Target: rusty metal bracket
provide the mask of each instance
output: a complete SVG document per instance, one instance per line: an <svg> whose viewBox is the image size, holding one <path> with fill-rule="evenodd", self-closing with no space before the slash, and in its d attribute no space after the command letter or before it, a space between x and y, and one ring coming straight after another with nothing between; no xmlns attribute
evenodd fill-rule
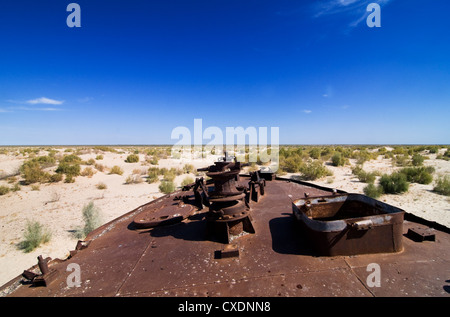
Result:
<svg viewBox="0 0 450 317"><path fill-rule="evenodd" d="M214 253L214 258L217 259L230 258L235 257L239 257L239 248L235 247L231 247L221 250L216 250Z"/></svg>
<svg viewBox="0 0 450 317"><path fill-rule="evenodd" d="M435 234L434 229L430 228L420 227L415 227L417 228L412 228L408 229L408 231L406 235L412 240L417 242L430 241L435 241Z"/></svg>
<svg viewBox="0 0 450 317"><path fill-rule="evenodd" d="M28 280L31 281L34 286L47 286L56 279L58 273L56 270L50 269L49 270L48 263L51 259L52 258L49 258L43 259L42 255L38 255L38 266L42 274L38 274L31 271L25 270L22 274L23 277Z"/></svg>

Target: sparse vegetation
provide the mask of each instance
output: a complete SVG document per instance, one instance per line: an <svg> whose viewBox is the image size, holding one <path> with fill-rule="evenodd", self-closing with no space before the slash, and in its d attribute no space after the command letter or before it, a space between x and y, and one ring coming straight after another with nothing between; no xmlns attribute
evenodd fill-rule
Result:
<svg viewBox="0 0 450 317"><path fill-rule="evenodd" d="M11 191L16 192L21 190L21 188L19 184L20 183L15 183L11 189ZM1 196L1 191L0 194Z"/></svg>
<svg viewBox="0 0 450 317"><path fill-rule="evenodd" d="M434 168L432 167L405 167L407 168L403 168L398 172L405 175L408 182L423 184L429 184L432 182L433 178L432 173L434 172Z"/></svg>
<svg viewBox="0 0 450 317"><path fill-rule="evenodd" d="M84 223L84 227L75 231L75 236L80 239L85 237L91 232L95 229L101 224L101 220L100 209L94 205L94 204L91 200L91 202L83 207L82 211L82 215Z"/></svg>
<svg viewBox="0 0 450 317"><path fill-rule="evenodd" d="M101 182L97 184L96 187L97 189L102 190L107 189L107 185L105 183Z"/></svg>
<svg viewBox="0 0 450 317"><path fill-rule="evenodd" d="M383 188L383 192L387 194L401 194L399 193L407 192L409 188L409 184L407 181L406 175L402 173L397 172L390 175L385 174L381 176L380 182L380 186Z"/></svg>
<svg viewBox="0 0 450 317"><path fill-rule="evenodd" d="M25 162L21 167L20 170L24 179L24 183L28 185L29 184L31 184L39 182L45 182L49 178L49 174L43 171L38 161L33 160Z"/></svg>
<svg viewBox="0 0 450 317"><path fill-rule="evenodd" d="M304 164L301 157L297 154L294 154L294 155L287 157L287 159L284 155L280 160L280 164L279 168L284 171L290 173L297 173L303 165Z"/></svg>
<svg viewBox="0 0 450 317"><path fill-rule="evenodd" d="M133 175L129 175L126 179L125 184L136 184L144 182L140 175L132 174Z"/></svg>
<svg viewBox="0 0 450 317"><path fill-rule="evenodd" d="M413 166L419 166L423 165L423 163L425 159L425 157L419 154L414 154L412 157L412 161L411 161Z"/></svg>
<svg viewBox="0 0 450 317"><path fill-rule="evenodd" d="M19 243L18 247L24 251L24 252L28 253L32 251L37 248L40 244L49 242L51 238L51 231L44 229L43 225L36 221L27 221L26 231L24 235L24 240Z"/></svg>
<svg viewBox="0 0 450 317"><path fill-rule="evenodd" d="M66 175L65 183L72 183L75 181L74 177L79 176L81 171L81 169L80 165L82 162L81 158L74 154L70 154L65 156L61 159L57 169L56 168L56 173L62 173Z"/></svg>
<svg viewBox="0 0 450 317"><path fill-rule="evenodd" d="M86 167L80 174L81 176L85 176L89 178L91 178L95 173L95 171L90 167Z"/></svg>
<svg viewBox="0 0 450 317"><path fill-rule="evenodd" d="M320 157L321 152L320 148L313 147L309 152L309 156L313 159L319 159Z"/></svg>
<svg viewBox="0 0 450 317"><path fill-rule="evenodd" d="M409 156L407 155L403 155L403 154L401 155L396 155L393 162L397 166L407 166L409 163Z"/></svg>
<svg viewBox="0 0 450 317"><path fill-rule="evenodd" d="M10 190L11 189L7 186L2 185L1 187L0 185L0 196L7 194Z"/></svg>
<svg viewBox="0 0 450 317"><path fill-rule="evenodd" d="M95 160L92 158L91 158L84 163L87 165L94 165L95 164Z"/></svg>
<svg viewBox="0 0 450 317"><path fill-rule="evenodd" d="M125 161L125 162L130 163L134 163L139 162L139 155L135 154L131 154L129 155L128 155Z"/></svg>
<svg viewBox="0 0 450 317"><path fill-rule="evenodd" d="M344 166L346 162L345 158L342 156L341 152L336 152L332 155L331 160L333 165L336 166Z"/></svg>
<svg viewBox="0 0 450 317"><path fill-rule="evenodd" d="M375 172L368 172L364 171L360 165L358 165L353 168L352 167L352 172L359 180L359 181L367 183L374 183L374 182L376 179L377 173Z"/></svg>
<svg viewBox="0 0 450 317"><path fill-rule="evenodd" d="M323 165L320 161L314 161L306 164L301 167L300 170L301 174L302 174L300 178L306 180L314 180L327 176L331 176L334 174L324 166Z"/></svg>
<svg viewBox="0 0 450 317"><path fill-rule="evenodd" d="M194 183L194 179L192 177L188 176L186 176L183 180L181 184L181 186L184 186Z"/></svg>
<svg viewBox="0 0 450 317"><path fill-rule="evenodd" d="M174 185L173 181L168 181L164 180L164 182L163 180L159 186L159 189L162 193L167 194L174 192L176 187L175 188L175 183Z"/></svg>
<svg viewBox="0 0 450 317"><path fill-rule="evenodd" d="M373 183L369 183L366 187L364 187L363 191L366 196L376 199L380 197L383 193L383 188L380 186L374 185Z"/></svg>
<svg viewBox="0 0 450 317"><path fill-rule="evenodd" d="M193 165L191 164L185 164L183 168L184 172L189 174L190 173L195 173L196 171Z"/></svg>
<svg viewBox="0 0 450 317"><path fill-rule="evenodd" d="M153 183L158 181L159 179L159 168L155 167L150 167L148 171L148 177L147 182L149 183Z"/></svg>
<svg viewBox="0 0 450 317"><path fill-rule="evenodd" d="M94 166L98 171L103 172L105 170L105 166L102 164L96 163Z"/></svg>
<svg viewBox="0 0 450 317"><path fill-rule="evenodd" d="M120 167L116 165L112 167L110 171L110 174L113 174L122 175L123 173L122 167L121 169Z"/></svg>
<svg viewBox="0 0 450 317"><path fill-rule="evenodd" d="M449 175L445 175L437 178L436 183L433 189L433 191L439 194L447 196L450 196L450 177Z"/></svg>

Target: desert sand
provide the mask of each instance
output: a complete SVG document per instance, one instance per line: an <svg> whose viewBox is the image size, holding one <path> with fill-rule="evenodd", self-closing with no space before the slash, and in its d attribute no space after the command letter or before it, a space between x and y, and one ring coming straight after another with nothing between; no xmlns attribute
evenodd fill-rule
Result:
<svg viewBox="0 0 450 317"><path fill-rule="evenodd" d="M107 170L103 172L97 171L92 177L78 176L74 183L56 183L40 184L39 190L33 190L31 185L21 186L21 190L0 196L0 222L1 226L0 241L0 285L2 285L37 263L37 256L65 259L74 248L78 240L73 233L76 229L83 227L82 208L92 201L101 211L102 224L108 222L162 195L158 188L160 182L149 184L144 180L148 169L151 165L145 162L145 154L139 154L141 160L136 163L126 163L125 159L130 152L117 153L90 151L79 156L84 160L95 159L98 154L102 154L104 159L96 161L108 167L119 165L124 171L123 175L109 174ZM408 212L450 227L450 198L432 192L433 183L428 185L411 184L408 192L400 195L383 195L378 199L403 209ZM361 193L366 184L361 182L352 174L351 167L356 164L350 159L350 166L337 167L326 165L335 174L312 182L327 187L340 189L348 192ZM37 220L52 232L51 240L28 254L16 247L23 238L26 228L27 220ZM21 154L15 155L9 152L0 156L0 173L11 175L28 159ZM182 168L186 164L192 164L196 168L205 167L214 163L216 156L211 156L206 160L160 159L157 167ZM392 166L391 160L381 157L364 163L364 169L368 171L380 171L384 173L390 173L398 168ZM436 160L436 154L429 154L429 159L424 162L424 166L434 166L436 170L435 175L450 174L450 161ZM125 184L125 179L137 169L142 170L143 183ZM188 173L175 177L175 184L179 186ZM99 183L106 183L107 189L99 189L95 186ZM12 187L4 178L0 184ZM64 148L57 148L61 154L67 154ZM296 175L287 174L281 177L289 178ZM48 155L44 150L38 155ZM48 169L54 172L56 166ZM195 179L195 174L189 175Z"/></svg>

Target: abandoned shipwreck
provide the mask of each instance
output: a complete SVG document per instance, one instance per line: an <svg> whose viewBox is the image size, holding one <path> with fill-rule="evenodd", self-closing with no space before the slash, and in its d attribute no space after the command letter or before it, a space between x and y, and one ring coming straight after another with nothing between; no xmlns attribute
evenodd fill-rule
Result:
<svg viewBox="0 0 450 317"><path fill-rule="evenodd" d="M269 171L257 171L247 175L241 174L242 164L227 156L213 165L202 169L210 179L199 178L192 184L137 208L91 232L85 240L78 243L66 260L39 257L36 265L3 286L0 291L4 296L270 296L449 296L450 274L450 237L448 228L420 219L398 208L365 196L317 186L309 183L279 178ZM382 275L374 276L376 267Z"/></svg>

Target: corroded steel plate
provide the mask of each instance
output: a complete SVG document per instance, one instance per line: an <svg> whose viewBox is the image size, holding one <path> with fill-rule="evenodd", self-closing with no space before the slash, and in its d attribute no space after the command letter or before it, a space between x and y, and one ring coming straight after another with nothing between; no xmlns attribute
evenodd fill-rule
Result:
<svg viewBox="0 0 450 317"><path fill-rule="evenodd" d="M143 212L135 217L133 223L137 228L148 228L155 227L160 225L164 225L176 223L181 221L191 215L194 210L194 206L187 204L175 204L156 209L151 209Z"/></svg>

